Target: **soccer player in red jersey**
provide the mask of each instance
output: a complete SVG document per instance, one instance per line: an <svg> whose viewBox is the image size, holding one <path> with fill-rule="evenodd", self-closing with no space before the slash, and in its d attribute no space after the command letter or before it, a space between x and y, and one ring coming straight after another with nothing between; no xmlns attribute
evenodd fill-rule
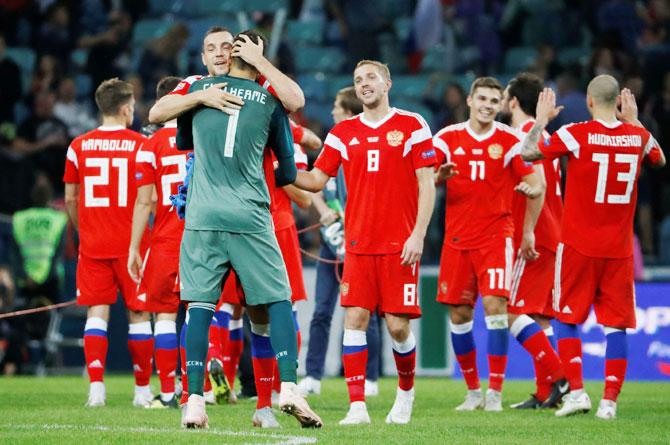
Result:
<svg viewBox="0 0 670 445"><path fill-rule="evenodd" d="M473 81L467 101L470 111L470 120L441 129L434 137L434 146L439 149L438 159L450 161L439 168L437 181L450 177L447 183L445 237L441 257L437 300L449 306L452 343L468 389L465 401L455 409L465 411L481 408L491 411L502 411L502 386L507 359L508 333L507 299L510 289L513 257L511 203L514 190L532 198L539 196L543 190L541 178L519 157L520 137L515 130L494 120L501 108L502 88L496 78L484 77ZM474 306L479 292L482 296L488 336L489 387L485 398L481 391L476 364L476 351L472 331Z"/></svg>
<svg viewBox="0 0 670 445"><path fill-rule="evenodd" d="M68 150L64 175L66 208L80 235L79 258L77 269L77 304L88 306L87 319L84 331L84 349L86 364L91 384L87 405L92 407L105 405L106 396L103 379L107 350L107 325L109 317L109 306L114 303L120 290L128 309L129 325L128 345L133 363L136 384L133 404L140 407L150 404L153 398L149 386L153 341L148 312L144 312L144 302L137 299L135 286L127 270L127 247L130 242L133 206L137 190L135 176L136 155L146 141L145 137L126 128L132 122L134 107L133 89L129 83L116 79L110 79L100 84L95 93L96 102L103 117L101 126L74 139Z"/></svg>
<svg viewBox="0 0 670 445"><path fill-rule="evenodd" d="M179 294L173 291L178 269L179 250L184 224L177 216L171 205L170 195L177 192L177 185L182 182L186 173L187 152L178 150L176 146L176 122L172 120L154 133L137 154L136 165L137 198L135 204L127 265L130 276L138 284L138 299L146 302L146 312L155 313L154 339L156 368L160 381L161 391L151 404L152 408L176 408L175 385L178 351L176 320L179 304ZM149 248L144 259L141 255L140 244L154 206L154 195L157 199L152 235ZM156 93L158 99L174 89L180 81L178 77L165 77L157 84Z"/></svg>
<svg viewBox="0 0 670 445"><path fill-rule="evenodd" d="M554 316L552 305L553 276L556 250L558 244L562 207L559 160L535 161L533 168L547 184L545 198L529 199L519 194L514 194L512 202L512 213L514 220L514 248L517 253L513 271L508 308L510 331L529 351L534 359L536 379L536 392L527 400L510 406L517 409L555 408L567 391L567 381L558 382L564 377L556 351L553 329L550 323ZM511 80L503 93L503 113L511 118L511 126L525 134L533 126L537 98L543 87L541 79L534 74L522 73ZM549 134L545 132L542 137L548 138Z"/></svg>
<svg viewBox="0 0 670 445"><path fill-rule="evenodd" d="M367 358L366 330L371 312L376 310L384 315L391 338L399 379L395 402L385 422L405 424L410 421L413 406L416 341L409 324L410 319L420 317L420 309L417 290L419 260L423 251L423 242L434 203L435 192L433 174L436 156L428 126L420 115L390 107L388 94L392 84L390 73L386 65L376 61L364 60L357 64L353 78L356 94L363 104L363 113L342 121L331 130L326 139L323 150L311 172L299 172L295 185L315 193L323 188L331 176L335 176L342 165L348 194L346 206L345 235L346 251L341 288L341 304L346 308L343 344L343 364L351 403L349 411L340 424L346 425L371 423L365 403L364 387Z"/></svg>
<svg viewBox="0 0 670 445"><path fill-rule="evenodd" d="M587 89L587 105L594 120L562 126L550 139L538 145L544 128L561 110L555 106L555 94L547 88L539 96L535 122L523 144L522 155L525 160L551 159L568 155L566 190L560 240L556 258L553 307L558 321L558 348L571 389L555 416L565 416L591 410L591 400L582 386L582 352L577 326L585 321L592 305L606 335L605 388L596 416L603 419L616 418L616 401L624 381L627 364L626 328L634 328L636 324L633 267L633 221L637 196L637 180L642 162L646 160L654 167L663 167L666 161L662 151L653 137L638 121L635 99L628 89L620 92L618 83L611 75L599 75L590 82ZM621 110L616 108L620 100Z"/></svg>

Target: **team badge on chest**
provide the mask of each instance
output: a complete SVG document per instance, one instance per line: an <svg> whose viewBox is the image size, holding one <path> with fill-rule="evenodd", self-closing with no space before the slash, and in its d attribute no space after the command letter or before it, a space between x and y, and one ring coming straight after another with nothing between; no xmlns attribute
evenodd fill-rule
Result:
<svg viewBox="0 0 670 445"><path fill-rule="evenodd" d="M394 130L387 133L386 138L389 145L393 147L397 147L397 146L401 145L404 138L404 134L400 131L396 130Z"/></svg>
<svg viewBox="0 0 670 445"><path fill-rule="evenodd" d="M503 151L503 147L499 144L490 144L488 148L488 154L490 158L496 160L496 159L500 159L502 156Z"/></svg>

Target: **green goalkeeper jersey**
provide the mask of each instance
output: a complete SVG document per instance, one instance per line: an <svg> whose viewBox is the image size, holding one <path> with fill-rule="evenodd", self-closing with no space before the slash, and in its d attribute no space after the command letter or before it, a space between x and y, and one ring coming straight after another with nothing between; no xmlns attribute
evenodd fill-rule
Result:
<svg viewBox="0 0 670 445"><path fill-rule="evenodd" d="M279 170L288 176L278 180L283 185L295 179L295 165L293 159L293 141L287 115L280 102L254 81L228 76L205 77L193 83L188 92L206 89L217 83L227 82L225 90L242 98L246 104L231 116L214 108L203 107L193 111L190 129L181 128L189 123L189 119L180 119L178 131L186 133L191 129L195 161L187 200L185 228L189 230L209 230L242 233L255 233L272 230L272 221L270 213L270 199L263 166L265 148L272 147L280 166Z"/></svg>

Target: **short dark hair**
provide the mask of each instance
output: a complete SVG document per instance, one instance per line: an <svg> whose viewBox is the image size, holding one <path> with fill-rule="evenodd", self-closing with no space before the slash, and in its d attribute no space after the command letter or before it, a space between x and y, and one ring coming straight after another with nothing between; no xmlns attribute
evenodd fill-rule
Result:
<svg viewBox="0 0 670 445"><path fill-rule="evenodd" d="M263 54L265 54L267 47L267 41L263 35L255 31L251 30L246 30L239 33L234 37L233 44L238 41L243 41L242 36L247 36L255 45L262 41L263 47ZM248 71L256 71L256 68L249 64L244 61L241 57L233 56L232 59L232 63L236 64L237 68Z"/></svg>
<svg viewBox="0 0 670 445"><path fill-rule="evenodd" d="M117 78L114 78L103 81L97 88L95 94L95 100L98 107L102 114L106 116L112 116L118 114L120 107L130 102L133 97L133 86L129 82L123 81Z"/></svg>
<svg viewBox="0 0 670 445"><path fill-rule="evenodd" d="M340 103L342 107L353 115L359 114L363 112L363 107L362 103L356 94L354 86L349 86L339 90L336 96L340 99Z"/></svg>
<svg viewBox="0 0 670 445"><path fill-rule="evenodd" d="M175 89L178 84L180 83L181 79L175 76L169 76L161 78L156 87L156 98L157 100L161 98Z"/></svg>
<svg viewBox="0 0 670 445"><path fill-rule="evenodd" d="M226 32L232 35L234 34L227 28L222 26L211 26L205 33L203 37L203 47L202 49L204 53L204 41L207 36L211 34L222 32Z"/></svg>
<svg viewBox="0 0 670 445"><path fill-rule="evenodd" d="M538 97L543 88L543 83L539 76L528 72L524 72L519 74L510 81L508 85L508 99L516 98L522 111L529 116L535 116Z"/></svg>
<svg viewBox="0 0 670 445"><path fill-rule="evenodd" d="M492 77L480 77L475 79L472 84L470 90L469 95L472 96L477 88L490 88L499 90L502 94L503 90L502 86L496 78Z"/></svg>

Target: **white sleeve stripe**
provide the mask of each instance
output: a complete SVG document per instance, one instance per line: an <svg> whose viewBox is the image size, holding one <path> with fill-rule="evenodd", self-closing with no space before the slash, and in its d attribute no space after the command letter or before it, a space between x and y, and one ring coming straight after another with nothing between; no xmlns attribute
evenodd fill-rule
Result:
<svg viewBox="0 0 670 445"><path fill-rule="evenodd" d="M574 137L565 127L561 127L557 132L557 135L566 146L573 154L575 158L579 158L579 154L580 148L579 144Z"/></svg>
<svg viewBox="0 0 670 445"><path fill-rule="evenodd" d="M301 149L299 144L294 144L294 159L296 164L307 164L308 162L308 158L306 154Z"/></svg>
<svg viewBox="0 0 670 445"><path fill-rule="evenodd" d="M654 147L658 146L658 144L654 137L650 135L649 139L644 149L643 155L648 155L648 154Z"/></svg>
<svg viewBox="0 0 670 445"><path fill-rule="evenodd" d="M343 159L348 160L348 156L346 147L340 139L336 136L329 132L323 145L327 145L340 152Z"/></svg>
<svg viewBox="0 0 670 445"><path fill-rule="evenodd" d="M66 158L74 164L76 168L79 168L77 155L75 151L72 147L73 146L69 146L67 151Z"/></svg>
<svg viewBox="0 0 670 445"><path fill-rule="evenodd" d="M143 151L141 150L137 152L136 161L136 162L141 163L150 163L155 170L157 168L156 163L156 159L154 153L147 151Z"/></svg>
<svg viewBox="0 0 670 445"><path fill-rule="evenodd" d="M403 154L403 158L404 157L411 152L413 145L423 142L432 138L432 135L429 128L422 126L422 127L414 131L405 143Z"/></svg>
<svg viewBox="0 0 670 445"><path fill-rule="evenodd" d="M451 156L449 150L449 148L445 141L440 138L436 136L433 139L433 143L434 147L435 147L444 153L448 162L452 161L451 160Z"/></svg>
<svg viewBox="0 0 670 445"><path fill-rule="evenodd" d="M504 159L504 167L507 167L511 162L514 157L520 155L521 152L522 142L518 142L505 154Z"/></svg>

